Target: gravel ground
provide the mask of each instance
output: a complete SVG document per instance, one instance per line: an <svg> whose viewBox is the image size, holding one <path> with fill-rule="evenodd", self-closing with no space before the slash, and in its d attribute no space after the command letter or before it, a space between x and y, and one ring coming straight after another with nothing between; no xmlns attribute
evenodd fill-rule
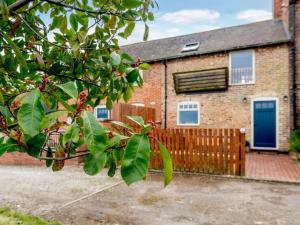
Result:
<svg viewBox="0 0 300 225"><path fill-rule="evenodd" d="M231 224L253 224L262 225L267 224L290 225L300 225L300 219L299 203L300 199L300 186L295 184L264 183L196 176L176 176L170 186L163 188L163 177L159 174L151 174L146 181L140 182L129 187L122 183L120 177L108 178L104 170L99 176L91 177L84 175L81 168L73 167L65 168L62 172L54 173L45 168L37 167L24 167L0 166L0 207L9 207L49 219L56 219L65 224L88 225L105 224L158 225Z"/></svg>

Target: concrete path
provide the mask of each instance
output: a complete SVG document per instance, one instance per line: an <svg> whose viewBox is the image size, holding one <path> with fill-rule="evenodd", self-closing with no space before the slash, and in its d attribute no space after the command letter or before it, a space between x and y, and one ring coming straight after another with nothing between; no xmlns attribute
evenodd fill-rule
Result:
<svg viewBox="0 0 300 225"><path fill-rule="evenodd" d="M81 168L69 167L58 173L53 173L47 169L36 167L18 167L0 166L0 207L7 206L49 219L54 218L65 224L92 225L100 224L157 225L236 224L259 224L298 225L300 216L299 206L300 198L300 186L288 184L260 183L219 178L195 176L176 176L170 186L164 189L162 176L158 174L151 174L146 181L140 182L129 187L120 182L120 177L108 178L104 172L94 178L84 175Z"/></svg>

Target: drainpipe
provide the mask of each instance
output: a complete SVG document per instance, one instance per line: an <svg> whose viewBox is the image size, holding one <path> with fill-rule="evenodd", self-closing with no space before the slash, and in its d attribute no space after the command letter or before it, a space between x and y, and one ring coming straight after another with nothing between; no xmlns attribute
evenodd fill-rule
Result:
<svg viewBox="0 0 300 225"><path fill-rule="evenodd" d="M167 91L167 75L168 71L167 60L164 60L163 65L164 63L164 73L165 71L164 76L164 110L165 112L164 117L164 128L167 128L167 100L168 96Z"/></svg>
<svg viewBox="0 0 300 225"><path fill-rule="evenodd" d="M296 1L294 0L290 0L289 11L289 29L291 36L292 41L291 56L292 84L292 91L293 117L293 128L296 129L298 128L297 121L297 75L296 52L296 7L295 5Z"/></svg>

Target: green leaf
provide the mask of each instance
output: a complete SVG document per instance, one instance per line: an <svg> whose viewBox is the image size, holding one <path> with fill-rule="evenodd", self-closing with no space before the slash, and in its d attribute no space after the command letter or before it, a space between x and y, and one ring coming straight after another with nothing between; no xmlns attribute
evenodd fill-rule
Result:
<svg viewBox="0 0 300 225"><path fill-rule="evenodd" d="M115 28L117 20L117 17L114 15L112 15L111 18L108 23L109 28L113 29L114 28Z"/></svg>
<svg viewBox="0 0 300 225"><path fill-rule="evenodd" d="M124 60L128 61L128 63L135 63L135 61L134 57L130 55L127 53L123 52L121 55Z"/></svg>
<svg viewBox="0 0 300 225"><path fill-rule="evenodd" d="M53 157L53 153L51 147L48 147L47 150L46 157L52 158ZM46 161L46 167L50 167L52 165L53 161L54 160L48 159Z"/></svg>
<svg viewBox="0 0 300 225"><path fill-rule="evenodd" d="M77 124L75 123L74 123L70 125L65 132L63 136L63 146L67 146L66 145L68 141L73 141L71 142L75 143L79 141L79 134L80 130Z"/></svg>
<svg viewBox="0 0 300 225"><path fill-rule="evenodd" d="M136 69L134 69L130 71L126 76L126 78L129 83L133 83L137 81L139 76L139 71Z"/></svg>
<svg viewBox="0 0 300 225"><path fill-rule="evenodd" d="M142 134L147 134L151 131L152 127L150 124L145 124L147 125L142 126Z"/></svg>
<svg viewBox="0 0 300 225"><path fill-rule="evenodd" d="M113 51L110 55L110 61L113 66L118 66L121 62L121 57L118 53L114 52Z"/></svg>
<svg viewBox="0 0 300 225"><path fill-rule="evenodd" d="M26 152L23 146L18 145L18 144L14 139L10 138L8 138L6 142L6 143L1 143L0 146L0 156L4 154L6 152L10 153L11 152L17 151L22 152ZM1 141L3 142L3 140Z"/></svg>
<svg viewBox="0 0 300 225"><path fill-rule="evenodd" d="M64 17L60 16L55 16L57 17L54 17L51 24L49 29L52 30L59 27L62 19Z"/></svg>
<svg viewBox="0 0 300 225"><path fill-rule="evenodd" d="M65 16L61 19L59 28L61 32L61 33L65 34L67 29L67 20L66 16Z"/></svg>
<svg viewBox="0 0 300 225"><path fill-rule="evenodd" d="M59 85L56 86L59 87L61 89L72 98L75 99L79 98L78 97L78 91L77 87L76 82L74 82L70 81L70 82Z"/></svg>
<svg viewBox="0 0 300 225"><path fill-rule="evenodd" d="M104 167L106 163L107 157L107 156L106 152L98 152L95 154L90 154L85 157L84 165L84 169L85 173L92 176L98 174Z"/></svg>
<svg viewBox="0 0 300 225"><path fill-rule="evenodd" d="M145 41L147 41L149 36L149 27L146 23L145 25L145 29L143 39Z"/></svg>
<svg viewBox="0 0 300 225"><path fill-rule="evenodd" d="M13 49L17 59L20 64L20 65L24 70L28 71L28 67L26 61L23 56L19 48L9 36L4 32L1 33L1 34L7 42L12 48Z"/></svg>
<svg viewBox="0 0 300 225"><path fill-rule="evenodd" d="M100 124L91 112L86 111L84 112L83 121L83 125L84 141L89 151L94 155L95 155L99 152L104 152L104 151L107 147L107 142L108 138L106 132L106 128L100 125Z"/></svg>
<svg viewBox="0 0 300 225"><path fill-rule="evenodd" d="M4 97L3 96L1 92L0 94L0 105L2 105L2 107L5 103Z"/></svg>
<svg viewBox="0 0 300 225"><path fill-rule="evenodd" d="M130 9L136 8L142 5L143 3L143 1L135 0L123 0L123 6Z"/></svg>
<svg viewBox="0 0 300 225"><path fill-rule="evenodd" d="M151 12L149 12L148 15L148 19L151 21L155 20L154 19L154 14Z"/></svg>
<svg viewBox="0 0 300 225"><path fill-rule="evenodd" d="M58 118L59 117L65 114L67 112L63 111L57 111L46 115L42 120L40 126L40 130L42 130L46 128L50 127L55 123Z"/></svg>
<svg viewBox="0 0 300 225"><path fill-rule="evenodd" d="M72 27L76 32L78 28L78 23L77 16L76 15L72 13L70 16L70 23Z"/></svg>
<svg viewBox="0 0 300 225"><path fill-rule="evenodd" d="M130 115L126 116L127 118L141 126L144 126L144 121L142 117L140 116L128 116Z"/></svg>
<svg viewBox="0 0 300 225"><path fill-rule="evenodd" d="M137 181L139 181L145 178L148 170L148 166L150 154L150 144L147 135L134 134L130 139L126 147L121 167L121 173L122 177L126 183L128 185L129 185Z"/></svg>
<svg viewBox="0 0 300 225"><path fill-rule="evenodd" d="M165 147L161 142L157 141L159 147L161 151L164 167L164 186L166 187L171 181L173 177L172 171L173 171L172 165L172 161L168 151Z"/></svg>
<svg viewBox="0 0 300 225"><path fill-rule="evenodd" d="M8 20L9 16L9 10L5 1L4 0L0 0L1 14L1 15L4 20Z"/></svg>
<svg viewBox="0 0 300 225"><path fill-rule="evenodd" d="M107 97L106 100L106 108L109 110L111 110L113 106L113 105L112 101L110 97Z"/></svg>
<svg viewBox="0 0 300 225"><path fill-rule="evenodd" d="M20 127L21 127L25 134L27 134L31 137L33 137L40 133L40 125L42 120L44 116L44 110L40 100L41 100L41 94L39 90L40 89L34 89L24 97L23 101L22 99L22 104L18 112L17 116Z"/></svg>
<svg viewBox="0 0 300 225"><path fill-rule="evenodd" d="M62 170L64 166L65 162L64 160L54 160L54 162L52 166L52 171L54 171L54 172ZM55 152L55 158L61 158L65 157L65 152L63 148L59 145L58 146Z"/></svg>
<svg viewBox="0 0 300 225"><path fill-rule="evenodd" d="M2 144L1 142L0 149L0 158L6 151L6 147L7 149L6 144Z"/></svg>
<svg viewBox="0 0 300 225"><path fill-rule="evenodd" d="M114 125L122 127L127 129L131 131L133 131L133 128L131 126L119 121L112 121L111 124Z"/></svg>
<svg viewBox="0 0 300 225"><path fill-rule="evenodd" d="M146 63L143 63L139 65L139 68L142 70L149 70L150 69L150 65Z"/></svg>
<svg viewBox="0 0 300 225"><path fill-rule="evenodd" d="M9 121L10 120L11 114L8 109L8 107L0 106L0 112L5 118L5 119Z"/></svg>
<svg viewBox="0 0 300 225"><path fill-rule="evenodd" d="M115 174L116 168L116 164L113 153L111 152L108 157L107 164L109 169L108 171L108 175L109 177L113 177Z"/></svg>
<svg viewBox="0 0 300 225"><path fill-rule="evenodd" d="M127 87L123 95L123 98L126 103L131 99L133 90L132 89L131 87Z"/></svg>
<svg viewBox="0 0 300 225"><path fill-rule="evenodd" d="M46 140L46 135L41 133L39 134L33 138L29 139L26 143L28 147L27 152L30 156L35 157L37 158L39 155L42 149L42 147Z"/></svg>
<svg viewBox="0 0 300 225"><path fill-rule="evenodd" d="M134 22L130 22L126 28L125 28L124 32L125 36L124 35L125 38L129 37L132 33L135 27L135 23Z"/></svg>

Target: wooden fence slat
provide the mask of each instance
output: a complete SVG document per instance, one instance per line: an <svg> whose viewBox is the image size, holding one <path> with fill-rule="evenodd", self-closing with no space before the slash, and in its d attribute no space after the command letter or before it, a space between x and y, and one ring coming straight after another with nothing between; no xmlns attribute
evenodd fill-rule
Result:
<svg viewBox="0 0 300 225"><path fill-rule="evenodd" d="M245 153L246 155L245 148L245 133L243 133L245 132L241 133L240 138L240 151L241 149L240 156L240 176L245 176Z"/></svg>
<svg viewBox="0 0 300 225"><path fill-rule="evenodd" d="M170 134L171 130L169 129L165 130L167 131L165 136L166 136L167 149L171 157L172 157L171 141L171 135Z"/></svg>
<svg viewBox="0 0 300 225"><path fill-rule="evenodd" d="M198 132L198 139L199 143L198 147L199 167L199 172L203 172L203 139L202 141L203 136L202 129L199 129Z"/></svg>
<svg viewBox="0 0 300 225"><path fill-rule="evenodd" d="M180 129L180 137L179 135L180 143L180 149L181 161L180 165L181 169L181 171L184 171L184 163L185 159L184 152L185 142L183 129Z"/></svg>
<svg viewBox="0 0 300 225"><path fill-rule="evenodd" d="M240 130L238 129L235 130L236 135L235 140L235 175L239 175L240 173L240 158L239 154L240 150Z"/></svg>
<svg viewBox="0 0 300 225"><path fill-rule="evenodd" d="M194 129L189 129L189 152L188 150L189 154L189 171L192 172L193 170L193 151L194 145L193 140L194 136L193 133Z"/></svg>
<svg viewBox="0 0 300 225"><path fill-rule="evenodd" d="M219 173L222 174L223 174L224 170L223 172L224 165L223 156L223 147L224 149L223 140L224 135L223 133L223 129L219 129Z"/></svg>
<svg viewBox="0 0 300 225"><path fill-rule="evenodd" d="M181 169L180 164L181 160L180 151L180 142L179 135L179 131L176 127L175 132L175 141L176 155L175 153L176 161L176 165L175 169L180 171Z"/></svg>
<svg viewBox="0 0 300 225"><path fill-rule="evenodd" d="M214 129L213 132L214 143L213 144L213 157L214 161L213 159L214 163L212 164L214 164L213 169L214 173L218 173L218 151L217 153L218 145L218 136L217 129Z"/></svg>
<svg viewBox="0 0 300 225"><path fill-rule="evenodd" d="M171 135L170 133L171 139L171 157L173 166L173 170L176 170L176 153L175 144L176 146L175 137L175 130L173 127L171 130Z"/></svg>
<svg viewBox="0 0 300 225"><path fill-rule="evenodd" d="M203 133L204 141L204 159L203 157L204 161L204 172L207 173L208 173L208 156L207 158L208 154L208 149L207 134L207 129L205 129L203 130L204 134Z"/></svg>
<svg viewBox="0 0 300 225"><path fill-rule="evenodd" d="M228 162L228 154L229 156L228 149L229 145L228 138L228 133L229 135L228 129L225 129L224 134L224 150L225 164L224 173L227 174L228 174L229 169Z"/></svg>
<svg viewBox="0 0 300 225"><path fill-rule="evenodd" d="M234 169L233 165L234 161L234 149L235 145L234 140L234 129L230 129L230 175L233 175L234 173Z"/></svg>
<svg viewBox="0 0 300 225"><path fill-rule="evenodd" d="M208 145L209 151L209 160L208 165L209 171L207 172L211 173L212 172L213 162L213 155L212 157L213 151L213 142L212 129L209 129L208 131L208 135L209 141L208 139L209 143Z"/></svg>
<svg viewBox="0 0 300 225"><path fill-rule="evenodd" d="M195 166L194 170L195 172L199 172L200 171L199 164L199 133L200 129L195 129L194 132L194 168Z"/></svg>
<svg viewBox="0 0 300 225"><path fill-rule="evenodd" d="M185 131L185 142L184 151L185 167L185 171L189 171L189 131L187 128Z"/></svg>

